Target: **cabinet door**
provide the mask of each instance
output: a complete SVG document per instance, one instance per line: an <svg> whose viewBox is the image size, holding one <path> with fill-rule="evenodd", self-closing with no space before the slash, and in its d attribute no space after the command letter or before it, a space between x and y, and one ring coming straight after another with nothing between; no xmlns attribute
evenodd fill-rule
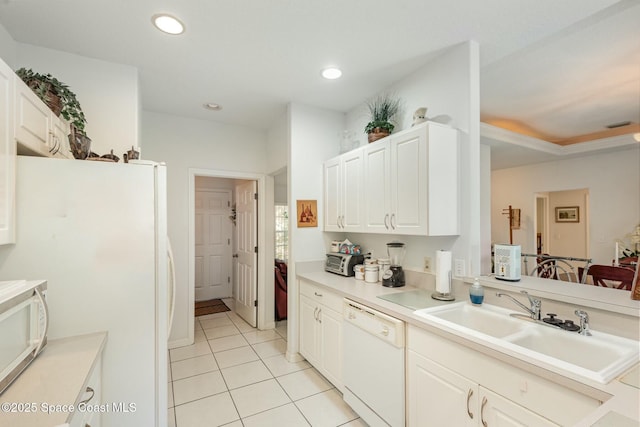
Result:
<svg viewBox="0 0 640 427"><path fill-rule="evenodd" d="M340 158L336 158L325 162L324 167L324 231L342 231L340 227L339 217L341 214L340 198L342 197L340 166Z"/></svg>
<svg viewBox="0 0 640 427"><path fill-rule="evenodd" d="M26 154L41 156L50 156L50 149L49 124L51 111L20 78L16 77L15 80L15 138L18 143L18 152Z"/></svg>
<svg viewBox="0 0 640 427"><path fill-rule="evenodd" d="M301 294L300 299L299 340L300 348L300 352L309 362L316 367L319 359L318 352L318 341L319 341L317 329L317 314L319 310L318 305L313 301Z"/></svg>
<svg viewBox="0 0 640 427"><path fill-rule="evenodd" d="M471 381L414 352L409 349L407 361L407 418L409 427L448 426L474 426L479 425L478 394L478 385Z"/></svg>
<svg viewBox="0 0 640 427"><path fill-rule="evenodd" d="M72 156L68 139L68 135L70 132L69 124L65 121L57 117L53 114L51 114L51 129L54 147L54 151L52 153L55 157L62 158L74 158Z"/></svg>
<svg viewBox="0 0 640 427"><path fill-rule="evenodd" d="M486 423L486 425L500 427L517 427L528 426L535 427L558 426L558 425L539 415L487 389L480 387L480 396L479 396L481 408L480 412L481 424Z"/></svg>
<svg viewBox="0 0 640 427"><path fill-rule="evenodd" d="M363 189L363 154L362 150L357 150L341 155L342 195L341 224L344 231L362 231Z"/></svg>
<svg viewBox="0 0 640 427"><path fill-rule="evenodd" d="M320 328L320 347L323 373L332 384L342 391L342 314L323 306L320 306L321 311L319 316Z"/></svg>
<svg viewBox="0 0 640 427"><path fill-rule="evenodd" d="M13 127L13 99L14 81L15 75L9 66L0 59L0 245L5 244L15 243L15 219L14 215L15 205L15 175L16 145L14 140Z"/></svg>
<svg viewBox="0 0 640 427"><path fill-rule="evenodd" d="M364 223L365 231L385 234L391 232L390 223L391 208L390 187L390 164L391 166L389 140L368 145L364 150L364 183L363 187L364 219Z"/></svg>
<svg viewBox="0 0 640 427"><path fill-rule="evenodd" d="M396 136L392 136L390 141L391 153L391 181L392 211L390 219L391 227L396 234L427 235L427 142L425 128L419 128Z"/></svg>

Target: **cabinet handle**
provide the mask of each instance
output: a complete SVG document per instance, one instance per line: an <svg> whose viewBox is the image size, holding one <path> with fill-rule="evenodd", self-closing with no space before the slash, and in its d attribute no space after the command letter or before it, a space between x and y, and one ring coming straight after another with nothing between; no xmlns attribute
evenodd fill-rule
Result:
<svg viewBox="0 0 640 427"><path fill-rule="evenodd" d="M318 319L317 314L318 307L315 307L314 310L314 318L317 322Z"/></svg>
<svg viewBox="0 0 640 427"><path fill-rule="evenodd" d="M388 230L389 228L388 222L389 216L389 214L385 214L384 221L385 228Z"/></svg>
<svg viewBox="0 0 640 427"><path fill-rule="evenodd" d="M344 221L344 216L340 216L339 218L340 228L345 228Z"/></svg>
<svg viewBox="0 0 640 427"><path fill-rule="evenodd" d="M91 396L86 399L81 401L79 404L85 404L89 402L93 398L95 394L94 390L90 387L87 387L86 390L87 393L91 393Z"/></svg>
<svg viewBox="0 0 640 427"><path fill-rule="evenodd" d="M487 399L486 396L484 396L482 401L481 408L481 422L483 426L483 427L487 427L488 425L486 421L484 419L484 409L487 403Z"/></svg>
<svg viewBox="0 0 640 427"><path fill-rule="evenodd" d="M473 413L470 410L470 400L473 394L473 390L471 389L469 389L467 399L467 412L470 419L473 419L474 417Z"/></svg>
<svg viewBox="0 0 640 427"><path fill-rule="evenodd" d="M318 297L322 297L323 295L324 294L320 294L314 291L314 295Z"/></svg>
<svg viewBox="0 0 640 427"><path fill-rule="evenodd" d="M318 322L321 323L322 323L321 314L322 309L320 308L319 307L318 314Z"/></svg>
<svg viewBox="0 0 640 427"><path fill-rule="evenodd" d="M390 222L392 229L396 230L396 227L394 223L395 215L395 213L391 215Z"/></svg>

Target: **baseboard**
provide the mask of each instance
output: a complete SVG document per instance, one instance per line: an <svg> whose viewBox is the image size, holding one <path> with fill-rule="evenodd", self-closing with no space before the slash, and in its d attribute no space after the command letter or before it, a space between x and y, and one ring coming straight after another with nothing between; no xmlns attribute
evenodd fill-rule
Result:
<svg viewBox="0 0 640 427"><path fill-rule="evenodd" d="M168 342L168 349L170 349L192 345L193 343L189 338L185 338L183 339L171 341Z"/></svg>

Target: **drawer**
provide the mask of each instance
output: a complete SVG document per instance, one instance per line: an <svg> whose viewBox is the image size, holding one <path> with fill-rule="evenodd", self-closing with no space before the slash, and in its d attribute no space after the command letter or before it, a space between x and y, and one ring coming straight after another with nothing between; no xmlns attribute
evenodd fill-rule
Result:
<svg viewBox="0 0 640 427"><path fill-rule="evenodd" d="M303 280L300 280L300 294L305 296L317 303L322 304L329 308L330 308L339 313L342 313L342 304L343 298L337 294L330 291L325 288L318 286Z"/></svg>

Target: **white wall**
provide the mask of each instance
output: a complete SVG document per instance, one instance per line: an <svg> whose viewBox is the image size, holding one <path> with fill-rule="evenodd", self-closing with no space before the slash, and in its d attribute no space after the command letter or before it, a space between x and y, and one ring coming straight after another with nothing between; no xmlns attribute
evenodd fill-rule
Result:
<svg viewBox="0 0 640 427"><path fill-rule="evenodd" d="M407 254L404 267L422 270L423 258L429 256L435 259L435 251L439 249L452 250L456 259L465 259L467 274L478 274L480 269L480 195L479 110L479 77L478 46L474 41L452 47L407 78L388 88L400 97L404 106L404 112L400 118L396 131L410 128L414 111L421 107L428 107L427 117L450 125L459 129L460 151L460 195L461 233L459 237L414 237L396 236L397 240L406 242ZM391 240L390 236L363 234L353 235L349 239L373 251L374 255L387 253L385 243ZM347 128L360 136L361 144L366 144L366 135L362 132L369 119L365 108L361 106L347 113Z"/></svg>
<svg viewBox="0 0 640 427"><path fill-rule="evenodd" d="M1 24L0 27L0 56L9 66L15 70L16 43L11 36Z"/></svg>
<svg viewBox="0 0 640 427"><path fill-rule="evenodd" d="M288 276L295 278L296 262L324 259L326 251L325 237L322 230L323 216L323 161L337 154L338 143L334 143L338 134L344 127L344 114L298 104L290 104L288 110L288 118L290 137L288 150L289 154L288 169L290 221L289 226L289 247L290 255ZM289 280L288 285L288 334L287 351L289 356L298 351L298 306L297 301L298 289L296 280ZM318 200L318 228L298 228L295 219L296 200Z"/></svg>
<svg viewBox="0 0 640 427"><path fill-rule="evenodd" d="M589 192L589 238L590 255L596 263L610 264L613 257L616 239L622 238L634 228L640 221L640 144L611 153L588 156L514 168L492 171L492 241L497 243L508 242L508 226L505 219L501 214L502 209L510 204L515 208L521 208L521 230L514 230L514 243L522 245L523 252L535 251L535 237L533 233L533 224L535 208L535 193L587 188Z"/></svg>
<svg viewBox="0 0 640 427"><path fill-rule="evenodd" d="M287 112L285 112L273 125L267 132L267 172L271 174L284 168L287 166L289 133Z"/></svg>
<svg viewBox="0 0 640 427"><path fill-rule="evenodd" d="M139 129L140 109L138 74L137 69L133 67L97 60L68 53L25 44L18 44L15 68L26 67L40 73L49 73L66 84L75 93L87 120L86 133L92 140L91 150L100 155L109 153L113 148L114 154L122 159L122 155L133 146L139 146ZM140 155L145 158L144 149Z"/></svg>
<svg viewBox="0 0 640 427"><path fill-rule="evenodd" d="M239 172L264 173L266 166L266 136L258 131L252 129L206 121L196 120L145 111L142 115L142 127L143 157L150 160L163 161L167 163L168 195L168 228L174 254L176 275L176 309L170 341L179 341L187 338L189 334L188 261L189 249L188 245L189 179L189 168L195 168Z"/></svg>

